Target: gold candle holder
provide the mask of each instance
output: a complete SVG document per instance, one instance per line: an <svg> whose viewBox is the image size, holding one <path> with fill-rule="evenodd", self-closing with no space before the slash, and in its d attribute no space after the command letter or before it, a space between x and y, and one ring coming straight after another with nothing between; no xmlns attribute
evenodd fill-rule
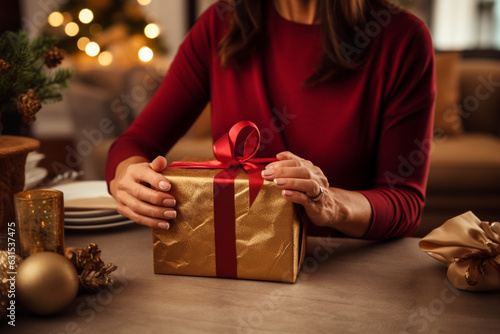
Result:
<svg viewBox="0 0 500 334"><path fill-rule="evenodd" d="M14 195L14 201L17 221L19 234L19 242L21 250L21 255L23 259L34 254L45 251L55 252L64 255L64 210L63 193L56 190L50 190L40 189L20 192Z"/></svg>

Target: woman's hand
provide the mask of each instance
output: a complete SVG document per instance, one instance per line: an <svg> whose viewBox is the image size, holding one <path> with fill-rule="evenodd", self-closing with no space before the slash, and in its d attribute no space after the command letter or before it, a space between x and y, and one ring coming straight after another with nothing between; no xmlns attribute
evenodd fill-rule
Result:
<svg viewBox="0 0 500 334"><path fill-rule="evenodd" d="M141 157L131 157L121 162L116 169L115 177L110 183L110 191L117 202L117 211L121 214L131 219L140 224L152 227L156 227L164 229L168 229L170 225L167 219L172 219L176 217L176 212L173 208L176 203L174 197L166 192L170 191L171 185L160 172L168 166L165 157L159 156L150 163L145 159Z"/></svg>
<svg viewBox="0 0 500 334"><path fill-rule="evenodd" d="M329 187L329 183L322 170L311 162L303 159L289 152L283 152L276 155L279 161L270 163L262 173L262 177L267 180L273 180L277 187L282 189L282 195L288 200L303 206L310 221L314 224L320 226L330 226L348 235L355 237L362 237L370 227L372 214L371 205L365 196L358 192Z"/></svg>
<svg viewBox="0 0 500 334"><path fill-rule="evenodd" d="M282 189L282 195L288 200L294 203L301 204L304 208L311 222L319 226L324 226L331 225L339 211L331 195L328 181L320 168L316 166L311 162L303 159L289 152L282 152L277 155L279 161L270 163L262 173L262 177L267 180L273 180L277 187Z"/></svg>

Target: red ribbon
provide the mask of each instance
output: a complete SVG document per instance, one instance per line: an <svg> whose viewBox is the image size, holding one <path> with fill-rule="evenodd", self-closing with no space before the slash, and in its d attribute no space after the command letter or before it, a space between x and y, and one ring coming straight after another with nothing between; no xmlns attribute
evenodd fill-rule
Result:
<svg viewBox="0 0 500 334"><path fill-rule="evenodd" d="M216 257L216 275L220 277L237 278L235 221L234 190L234 181L241 168L247 171L249 182L249 206L252 205L260 190L264 181L261 176L261 172L265 167L261 164L276 161L276 158L253 158L260 146L260 133L256 125L249 121L242 121L237 123L225 134L214 143L213 149L216 160L204 162L174 162L168 167L179 168L197 168L224 169L215 176L213 184L215 245ZM238 151L242 151L240 156Z"/></svg>

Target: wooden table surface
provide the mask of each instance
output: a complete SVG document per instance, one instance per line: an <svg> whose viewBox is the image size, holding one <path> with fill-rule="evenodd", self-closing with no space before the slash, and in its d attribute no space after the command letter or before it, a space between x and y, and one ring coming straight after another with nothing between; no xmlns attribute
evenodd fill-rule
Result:
<svg viewBox="0 0 500 334"><path fill-rule="evenodd" d="M446 267L430 257L418 248L418 239L412 238L381 242L344 239L309 238L307 255L297 284L229 279L160 275L153 274L152 236L151 229L136 225L107 230L81 231L66 231L66 246L83 247L93 241L101 248L103 261L117 264L114 287L103 290L97 294L79 295L65 311L53 317L38 317L30 315L21 309L16 310L16 328L9 326L5 318L0 325L0 333L41 333L45 334L76 333L279 333L498 333L500 329L500 292L488 293L477 293L455 290L445 277Z"/></svg>

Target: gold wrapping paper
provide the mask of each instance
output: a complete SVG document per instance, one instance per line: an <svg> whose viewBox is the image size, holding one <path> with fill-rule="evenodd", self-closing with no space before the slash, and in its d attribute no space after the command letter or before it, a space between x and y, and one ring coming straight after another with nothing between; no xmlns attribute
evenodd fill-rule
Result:
<svg viewBox="0 0 500 334"><path fill-rule="evenodd" d="M247 173L241 170L234 182L235 194L237 270L237 278L289 282L295 282L305 251L305 233L300 211L297 207L283 198L280 190L271 181L265 181L257 197L249 209L249 190ZM178 215L172 222L169 230L153 229L154 273L159 274L171 274L216 277L214 228L213 185L214 176L222 169L197 169L169 168L163 172L172 185L171 193L177 200L176 208Z"/></svg>
<svg viewBox="0 0 500 334"><path fill-rule="evenodd" d="M447 276L450 282L458 289L473 291L487 291L500 289L500 223L490 223L482 221L469 211L447 221L441 226L433 230L419 242L419 247L434 258L448 265Z"/></svg>

